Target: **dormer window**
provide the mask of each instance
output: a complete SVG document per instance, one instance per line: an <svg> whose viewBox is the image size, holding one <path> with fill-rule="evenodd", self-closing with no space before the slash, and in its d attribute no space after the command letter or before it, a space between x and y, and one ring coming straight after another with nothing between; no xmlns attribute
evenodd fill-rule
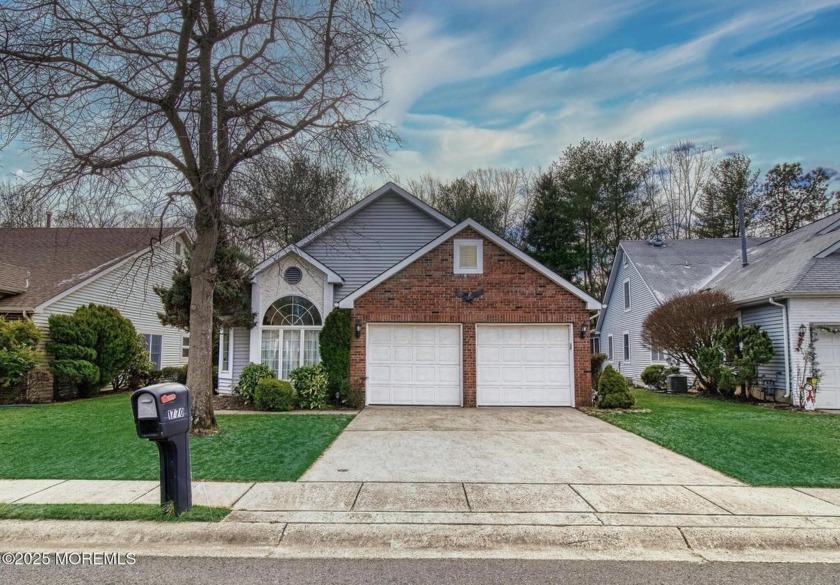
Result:
<svg viewBox="0 0 840 585"><path fill-rule="evenodd" d="M483 274L483 241L479 239L456 239L454 242L454 274Z"/></svg>

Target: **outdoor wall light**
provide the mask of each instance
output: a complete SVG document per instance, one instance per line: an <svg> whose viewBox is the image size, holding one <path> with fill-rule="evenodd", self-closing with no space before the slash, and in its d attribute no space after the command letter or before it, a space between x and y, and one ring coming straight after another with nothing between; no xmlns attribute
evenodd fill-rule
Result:
<svg viewBox="0 0 840 585"><path fill-rule="evenodd" d="M356 320L355 327L355 336L357 339L361 337L362 326L360 322Z"/></svg>
<svg viewBox="0 0 840 585"><path fill-rule="evenodd" d="M586 334L588 330L588 326L586 323L582 323L580 327L580 337L581 339L585 338Z"/></svg>
<svg viewBox="0 0 840 585"><path fill-rule="evenodd" d="M806 327L803 322L803 324L800 324L799 329L799 335L800 337L804 337L806 333Z"/></svg>

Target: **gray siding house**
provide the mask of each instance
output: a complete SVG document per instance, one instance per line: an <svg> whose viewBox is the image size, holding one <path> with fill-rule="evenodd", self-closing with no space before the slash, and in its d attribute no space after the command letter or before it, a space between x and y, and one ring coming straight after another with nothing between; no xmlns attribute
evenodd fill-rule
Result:
<svg viewBox="0 0 840 585"><path fill-rule="evenodd" d="M640 340L641 324L651 309L680 292L713 289L728 291L738 305L740 323L758 325L773 341L775 358L760 369L760 382L769 390L774 388L775 400L796 403L801 399L803 348L812 338L821 375L813 405L821 409L840 409L840 213L836 213L780 237L748 239L748 265L742 267L738 239L719 239L666 241L659 245L646 242L621 242L604 300L605 307L599 316L596 332L601 351L607 353L609 336L614 339L613 365L637 382L644 367L664 357L643 347ZM624 359L622 334L629 331L631 349L628 361ZM625 309L624 297L628 280L630 309Z"/></svg>

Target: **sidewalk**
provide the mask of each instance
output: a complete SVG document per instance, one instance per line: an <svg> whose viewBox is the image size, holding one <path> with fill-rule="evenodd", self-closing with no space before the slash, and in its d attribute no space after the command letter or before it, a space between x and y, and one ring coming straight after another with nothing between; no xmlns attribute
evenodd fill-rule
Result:
<svg viewBox="0 0 840 585"><path fill-rule="evenodd" d="M840 489L770 488L727 486L534 484L297 482L268 483L193 482L194 504L233 508L225 520L217 524L165 524L132 522L0 521L0 549L12 550L104 548L155 554L233 556L324 557L433 557L691 560L735 560L840 562ZM159 503L157 481L0 480L0 503Z"/></svg>

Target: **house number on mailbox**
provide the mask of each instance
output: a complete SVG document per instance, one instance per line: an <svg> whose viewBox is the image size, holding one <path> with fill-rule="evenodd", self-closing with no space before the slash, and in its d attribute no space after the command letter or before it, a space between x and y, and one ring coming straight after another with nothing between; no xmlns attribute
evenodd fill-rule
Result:
<svg viewBox="0 0 840 585"><path fill-rule="evenodd" d="M167 412L167 420L172 420L185 417L185 407L180 407L182 408L168 409Z"/></svg>

